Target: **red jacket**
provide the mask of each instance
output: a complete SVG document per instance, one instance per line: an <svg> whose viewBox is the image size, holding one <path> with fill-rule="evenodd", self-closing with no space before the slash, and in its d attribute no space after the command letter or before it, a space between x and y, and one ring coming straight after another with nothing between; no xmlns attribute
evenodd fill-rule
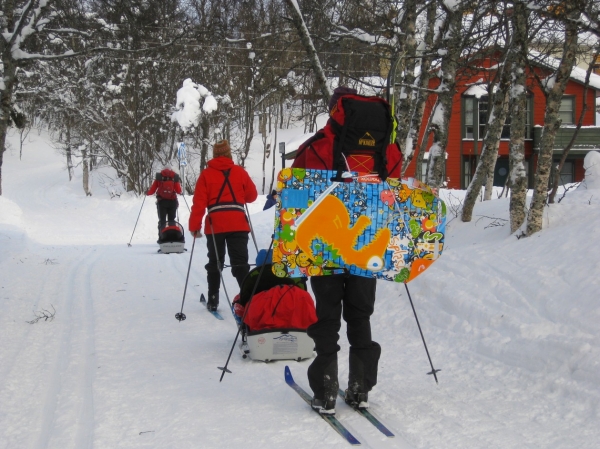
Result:
<svg viewBox="0 0 600 449"><path fill-rule="evenodd" d="M176 175L174 171L169 168L165 168L159 173L165 178L169 178L170 181L173 181L173 190L177 193L181 195L182 191L181 189L181 185L178 180L179 176ZM156 178L146 193L147 196L153 195L157 191L160 186L160 183L164 181ZM177 200L177 196L174 198L162 198L158 193L155 198L159 201L163 199L172 199Z"/></svg>
<svg viewBox="0 0 600 449"><path fill-rule="evenodd" d="M345 118L343 110L340 106L343 97L340 97L336 106L332 109L330 118L324 128L320 130L312 137L303 143L299 148L295 159L291 168L321 169L328 170L333 170L334 160L334 142L335 136L332 121L342 124ZM386 152L388 176L394 178L401 178L402 155L396 143L388 145ZM373 173L374 159L369 156L354 155L348 158L348 164L351 171L355 171L361 173Z"/></svg>
<svg viewBox="0 0 600 449"><path fill-rule="evenodd" d="M202 223L207 209L210 209L204 224L204 234L244 231L250 231L244 205L251 202L255 201L258 195L256 187L248 174L242 167L238 166L228 157L218 157L208 161L208 167L201 174L196 184L189 222L189 232L201 231ZM228 180L231 188L225 183L225 170L229 170ZM217 199L221 191L221 195L217 204ZM210 218L212 225L211 230L211 224L207 222Z"/></svg>
<svg viewBox="0 0 600 449"><path fill-rule="evenodd" d="M154 181L147 193L148 196L152 195L156 192L162 181L156 180L154 180ZM174 182L174 189L177 194L182 194L182 188L180 183L178 182ZM157 195L157 199L162 199L161 197Z"/></svg>

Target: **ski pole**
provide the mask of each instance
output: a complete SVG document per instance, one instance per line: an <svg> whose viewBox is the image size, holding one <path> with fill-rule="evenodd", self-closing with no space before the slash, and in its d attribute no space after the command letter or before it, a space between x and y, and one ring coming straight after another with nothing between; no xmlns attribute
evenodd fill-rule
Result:
<svg viewBox="0 0 600 449"><path fill-rule="evenodd" d="M248 207L246 203L245 205L245 209L246 208L248 222L250 226L251 233L256 250L257 254L258 254L259 251L256 239L253 228Z"/></svg>
<svg viewBox="0 0 600 449"><path fill-rule="evenodd" d="M184 194L181 194L181 195L184 200L184 202L185 202L188 209L188 211L192 212L191 211L191 210L188 203L187 202L187 201Z"/></svg>
<svg viewBox="0 0 600 449"><path fill-rule="evenodd" d="M145 200L147 196L148 195L144 195L144 198L137 218L136 221L130 240L128 244L128 247L132 247L131 242L141 214Z"/></svg>
<svg viewBox="0 0 600 449"><path fill-rule="evenodd" d="M265 267L268 263L263 263L260 270L255 283L249 300L245 307L244 313L242 317L242 324L238 326L238 330L237 332L224 367L218 367L218 369L222 371L222 373L219 381L221 382L226 372L228 373L232 373L228 368L229 363L234 349L238 339L243 327L243 321L248 311L253 298L257 288ZM274 240L272 240L267 253L271 250Z"/></svg>
<svg viewBox="0 0 600 449"><path fill-rule="evenodd" d="M426 352L431 368L431 372L426 373L429 375L433 374L435 380L438 385L438 381L436 373L442 370L440 369L436 370L433 366L431 358L426 344L416 312L410 293L407 286L406 282L404 283L410 302L417 324Z"/></svg>
<svg viewBox="0 0 600 449"><path fill-rule="evenodd" d="M181 311L175 315L175 318L180 322L186 319L185 313L184 315L183 312L183 307L184 305L187 288L192 261L194 249L196 238L196 236L194 236L192 247L190 255L190 259L187 272L186 278L183 295L182 303L181 307Z"/></svg>

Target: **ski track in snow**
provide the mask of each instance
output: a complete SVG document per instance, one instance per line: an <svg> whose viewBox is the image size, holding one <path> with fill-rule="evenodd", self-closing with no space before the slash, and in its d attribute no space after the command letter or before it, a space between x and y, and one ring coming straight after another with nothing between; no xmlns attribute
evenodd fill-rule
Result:
<svg viewBox="0 0 600 449"><path fill-rule="evenodd" d="M30 283L35 292L32 296L32 304L34 312L42 308L52 311L51 304L56 309L54 321L43 321L29 325L21 335L18 344L8 358L3 377L6 381L0 395L2 401L11 402L11 396L16 398L24 390L30 393L19 416L19 422L32 421L30 438L37 441L30 441L26 447L41 448L86 448L92 446L94 421L93 411L94 341L94 317L90 275L97 255L92 255L99 250L90 248L84 251L71 251L55 248L56 261L54 267L47 266L40 280L33 278ZM30 369L42 373L41 384L32 384L29 379L22 378L22 372ZM38 340L40 332L45 333L45 341ZM41 327L52 322L52 330ZM10 437L8 447L25 447L20 445L10 445ZM12 432L5 430L6 438Z"/></svg>
<svg viewBox="0 0 600 449"><path fill-rule="evenodd" d="M95 367L94 321L93 298L91 288L91 273L99 255L96 249L87 249L82 256L73 261L66 277L66 285L61 286L63 301L60 305L61 317L64 323L54 367L49 377L49 385L43 407L43 419L38 440L34 448L88 448L92 447L94 423L93 409L93 383Z"/></svg>

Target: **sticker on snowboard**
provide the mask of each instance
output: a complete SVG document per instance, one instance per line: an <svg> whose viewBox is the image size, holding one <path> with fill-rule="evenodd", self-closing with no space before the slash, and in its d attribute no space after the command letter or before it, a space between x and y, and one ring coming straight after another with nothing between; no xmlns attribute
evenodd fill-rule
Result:
<svg viewBox="0 0 600 449"><path fill-rule="evenodd" d="M273 273L280 277L293 277L327 275L343 272L397 282L408 282L423 272L442 254L446 219L446 206L433 190L426 185L412 178L402 180L390 178L383 182L375 175L346 174L344 182L331 181L337 175L334 171L289 168L279 171L277 187L279 193L276 208L273 259Z"/></svg>

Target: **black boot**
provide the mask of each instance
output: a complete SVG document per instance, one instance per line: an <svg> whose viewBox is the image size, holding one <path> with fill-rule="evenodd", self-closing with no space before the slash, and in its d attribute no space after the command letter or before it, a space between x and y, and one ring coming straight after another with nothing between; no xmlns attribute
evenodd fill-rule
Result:
<svg viewBox="0 0 600 449"><path fill-rule="evenodd" d="M309 382L314 393L314 397L311 406L322 414L335 414L335 405L339 387L338 378L337 353L327 356L317 356L309 368L308 371Z"/></svg>
<svg viewBox="0 0 600 449"><path fill-rule="evenodd" d="M354 392L349 389L346 389L344 399L347 404L355 408L362 409L366 409L369 407L368 400L368 393L364 392Z"/></svg>
<svg viewBox="0 0 600 449"><path fill-rule="evenodd" d="M220 272L207 272L208 295L207 304L208 310L212 311L216 311L219 303L219 296L220 276Z"/></svg>
<svg viewBox="0 0 600 449"><path fill-rule="evenodd" d="M354 407L359 408L368 408L368 393L377 382L378 361L381 353L381 349L378 343L372 342L370 348L364 349L351 348L349 358L349 371L348 388L345 394L345 402Z"/></svg>
<svg viewBox="0 0 600 449"><path fill-rule="evenodd" d="M215 293L209 293L208 296L207 305L207 309L210 311L217 311L217 310L219 303L219 293L217 292Z"/></svg>
<svg viewBox="0 0 600 449"><path fill-rule="evenodd" d="M333 415L335 414L335 400L332 401L319 399L314 397L311 402L311 407L315 410L319 412L320 414Z"/></svg>

